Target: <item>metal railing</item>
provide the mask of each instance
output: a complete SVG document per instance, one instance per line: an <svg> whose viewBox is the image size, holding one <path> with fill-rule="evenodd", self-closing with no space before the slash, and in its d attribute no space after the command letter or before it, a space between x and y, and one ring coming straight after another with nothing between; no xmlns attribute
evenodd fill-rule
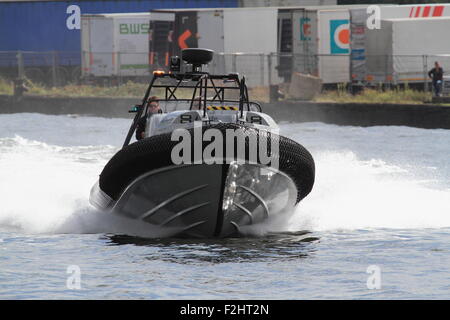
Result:
<svg viewBox="0 0 450 320"><path fill-rule="evenodd" d="M268 86L290 81L292 74L296 72L313 75L319 77L324 85L333 84L351 83L356 85L369 86L381 84L419 84L431 91L428 72L433 66L435 61L439 61L444 70L450 69L450 55L370 55L353 57L349 55L310 55L275 53L268 54L256 53L235 53L231 54L217 53L207 69L212 73L238 73L246 76L248 87ZM34 82L50 86L59 86L71 83L100 83L104 85L116 85L130 80L137 81L146 81L155 69L167 69L168 58L164 57L152 56L146 53L105 52L101 53L77 52L45 52L9 51L0 53L0 77L8 79L26 78Z"/></svg>

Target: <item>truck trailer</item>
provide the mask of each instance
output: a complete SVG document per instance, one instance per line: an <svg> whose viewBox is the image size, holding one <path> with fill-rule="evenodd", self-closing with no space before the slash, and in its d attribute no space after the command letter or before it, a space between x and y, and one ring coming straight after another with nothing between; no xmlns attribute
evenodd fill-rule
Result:
<svg viewBox="0 0 450 320"><path fill-rule="evenodd" d="M397 83L401 82L406 83L423 82L428 79L427 70L437 57L431 61L427 61L423 56L436 56L443 55L441 59L446 55L450 55L450 42L446 41L450 27L450 17L439 17L441 18L393 19L382 20L380 29L366 29L366 47L368 52L370 52L366 59L366 69L371 81L376 82L390 82ZM449 61L447 56L445 61ZM413 39L410 35L414 35Z"/></svg>
<svg viewBox="0 0 450 320"><path fill-rule="evenodd" d="M248 86L268 85L268 58L269 54L277 52L277 28L278 8L272 7L258 7L256 8L239 8L172 10L154 10L153 13L170 14L175 15L173 33L170 38L155 38L150 41L150 52L156 51L156 47L161 47L167 42L172 42L172 55L180 55L181 49L198 47L211 49L215 51L214 59L209 67L211 72L215 73L234 72L240 71L249 77ZM273 75L276 71L275 64L270 70Z"/></svg>
<svg viewBox="0 0 450 320"><path fill-rule="evenodd" d="M211 65L218 70L242 70L259 84L264 85L289 81L292 72L311 73L322 78L323 83L349 82L349 8L368 7L359 5L351 5L345 6L329 5L329 6L246 8L205 9L187 10L178 9L169 11L155 10L157 12L175 12L174 37L173 43L174 53L179 53L180 49L187 47L207 47L224 54L217 56ZM242 55L230 57L237 53Z"/></svg>
<svg viewBox="0 0 450 320"><path fill-rule="evenodd" d="M424 81L423 71L419 75L416 70L424 70L429 66L423 66L424 55L446 51L441 46L447 41L443 40L449 37L444 34L450 29L440 29L435 26L446 23L444 21L434 24L432 20L450 16L450 4L424 4L422 5L402 5L380 6L379 10L381 25L379 30L369 28L367 23L373 15L374 11L358 8L350 9L351 29L350 46L351 50L350 73L353 84L360 85L372 84L382 82L405 81ZM387 42L375 40L385 37L395 37ZM415 28L419 25L423 30Z"/></svg>
<svg viewBox="0 0 450 320"><path fill-rule="evenodd" d="M297 8L286 8L279 13L279 20L286 19L290 16L292 20L292 36L291 53L287 49L285 57L292 55L291 69L295 72L308 73L320 77L324 85L332 84L362 81L367 82L379 80L374 74L369 74L367 70L366 57L379 54L384 45L382 42L378 44L376 53L369 51L366 47L366 37L367 23L372 14L368 5L348 5L344 6L313 7ZM423 18L435 19L441 17L450 16L450 4L436 5L378 5L381 19L404 19L415 20ZM405 50L405 54L414 55L426 55L428 51L424 50L420 53L413 50L409 51ZM281 70L289 70L287 58L286 58L284 64L280 61ZM433 33L428 36L439 42L439 33ZM386 71L384 66L380 73ZM387 50L383 55L388 54Z"/></svg>
<svg viewBox="0 0 450 320"><path fill-rule="evenodd" d="M174 19L174 14L146 13L129 13L125 14L108 14L82 15L81 22L82 73L83 76L107 77L118 76L125 77L148 76L150 73L149 65L153 63L153 56L149 54L149 38L152 36L150 32L150 24L165 23L173 23Z"/></svg>

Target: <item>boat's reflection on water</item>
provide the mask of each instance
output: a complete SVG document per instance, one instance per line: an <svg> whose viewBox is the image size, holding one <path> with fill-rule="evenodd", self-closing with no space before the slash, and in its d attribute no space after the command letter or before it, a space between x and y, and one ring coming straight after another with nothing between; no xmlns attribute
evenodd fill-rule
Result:
<svg viewBox="0 0 450 320"><path fill-rule="evenodd" d="M160 260L177 263L189 263L208 262L213 263L240 262L277 259L292 259L307 258L316 251L317 243L320 239L310 232L306 231L291 232L270 233L260 237L247 237L216 239L160 238L148 239L124 235L104 235L109 245L125 245L146 246L154 250L149 250L146 259L153 260Z"/></svg>

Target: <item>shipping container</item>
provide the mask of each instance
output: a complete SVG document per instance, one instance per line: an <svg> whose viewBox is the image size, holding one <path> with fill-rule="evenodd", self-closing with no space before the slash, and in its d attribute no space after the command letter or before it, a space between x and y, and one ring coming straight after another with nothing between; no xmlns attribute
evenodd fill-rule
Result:
<svg viewBox="0 0 450 320"><path fill-rule="evenodd" d="M367 56L366 63L367 74L371 76L371 80L375 82L385 82L387 81L412 83L417 82L422 82L428 78L427 73L427 66L424 67L423 60L423 55L433 55L450 54L450 41L445 41L448 37L448 33L450 30L450 17L438 17L440 18L394 19L381 20L381 29L370 29L366 27L366 49L371 55ZM414 35L413 40L410 35ZM385 77L393 77L388 79Z"/></svg>
<svg viewBox="0 0 450 320"><path fill-rule="evenodd" d="M410 55L410 57L389 57L385 56L392 52L382 41L377 47L370 44L370 48L367 40L368 24L372 25L376 13L371 8L363 9L350 9L351 28L351 38L350 43L351 51L350 72L352 81L356 84L362 84L374 82L389 82L394 80L391 74L387 73L387 65L392 64L388 60L404 61L398 63L412 63L417 64L424 68L421 56L428 53L424 40L415 40L416 36L413 32L404 34L405 39L396 38L396 41L407 40L413 49L412 42L417 43L423 49L417 50L412 49L408 51L408 47L403 48L404 55ZM450 16L450 4L425 4L421 5L405 5L379 6L379 16L381 20L396 19L416 20L426 18L431 20ZM375 60L385 61L382 71L387 75L387 79L380 75L381 70L375 75L372 66L369 71L369 59L371 60L370 65L382 63ZM443 42L440 34L429 33L428 38L433 42ZM414 34L414 39L410 36Z"/></svg>
<svg viewBox="0 0 450 320"><path fill-rule="evenodd" d="M238 0L163 0L91 0L79 1L0 1L0 51L18 51L16 50L39 52L59 51L58 64L69 65L80 65L80 38L81 14L129 13L136 12L148 12L152 9L167 8L238 7Z"/></svg>

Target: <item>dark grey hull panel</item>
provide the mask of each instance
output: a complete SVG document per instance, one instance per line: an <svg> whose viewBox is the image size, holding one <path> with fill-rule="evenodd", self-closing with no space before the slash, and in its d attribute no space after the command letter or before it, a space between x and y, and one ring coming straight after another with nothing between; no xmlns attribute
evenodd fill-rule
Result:
<svg viewBox="0 0 450 320"><path fill-rule="evenodd" d="M235 162L228 164L214 164L184 165L165 167L145 173L130 183L117 200L113 200L106 195L97 184L91 190L90 202L99 209L108 211L128 218L137 219L156 227L170 229L174 235L192 237L226 237L238 235L248 228L257 225L266 224L275 219L289 215L296 203L297 193L296 186L290 177L274 169L255 164L239 164Z"/></svg>

